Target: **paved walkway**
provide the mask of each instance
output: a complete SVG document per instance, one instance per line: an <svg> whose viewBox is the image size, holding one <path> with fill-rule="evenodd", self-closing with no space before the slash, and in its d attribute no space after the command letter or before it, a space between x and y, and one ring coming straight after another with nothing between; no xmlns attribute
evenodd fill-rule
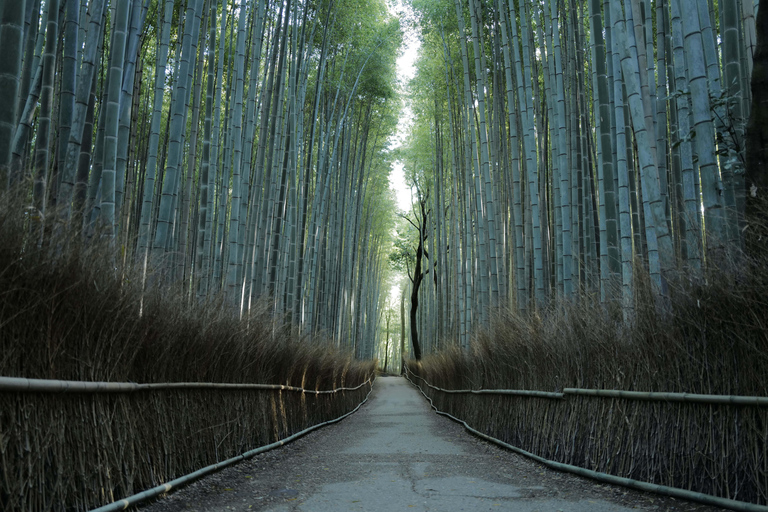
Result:
<svg viewBox="0 0 768 512"><path fill-rule="evenodd" d="M377 380L371 399L360 411L337 425L323 429L283 448L265 454L192 485L149 507L153 511L200 510L345 511L508 511L626 512L634 510L712 511L716 509L597 484L588 480L548 470L535 463L472 437L456 424L434 414L418 391L403 378L384 377Z"/></svg>

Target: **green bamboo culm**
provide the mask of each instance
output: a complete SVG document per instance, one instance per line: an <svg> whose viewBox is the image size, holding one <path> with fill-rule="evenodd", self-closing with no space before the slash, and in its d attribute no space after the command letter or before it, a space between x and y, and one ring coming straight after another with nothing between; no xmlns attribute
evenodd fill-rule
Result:
<svg viewBox="0 0 768 512"><path fill-rule="evenodd" d="M0 47L4 49L0 54L0 97L5 98L0 104L0 192L6 190L10 184L11 170L11 146L16 128L20 107L19 95L21 70L23 50L23 24L25 9L25 0L10 2L3 2L0 14Z"/></svg>
<svg viewBox="0 0 768 512"><path fill-rule="evenodd" d="M63 209L65 215L69 215L71 202L74 192L76 175L84 137L92 138L92 134L85 131L89 114L89 105L94 94L96 71L96 62L104 29L103 16L106 0L97 0L91 3L90 18L86 32L85 49L81 56L80 70L76 78L76 89L73 108L68 130L61 133L59 145L66 150L60 172L61 177L57 202ZM77 210L81 216L82 204L82 199ZM90 115L92 124L93 111ZM90 152L90 144L86 149Z"/></svg>
<svg viewBox="0 0 768 512"><path fill-rule="evenodd" d="M54 82L56 62L56 49L58 38L58 18L59 4L58 0L48 0L47 5L47 21L45 35L45 47L41 63L42 67L42 80L40 102L40 109L34 161L35 179L33 190L33 202L41 225L46 208L46 198L48 175L51 128L51 119L53 103Z"/></svg>
<svg viewBox="0 0 768 512"><path fill-rule="evenodd" d="M102 224L108 235L114 236L116 232L115 196L119 115L119 106L125 54L126 34L128 27L130 2L125 1L117 4L116 17L109 64L109 86L107 94L107 102L105 106L104 165L102 171L101 182L101 207L100 212Z"/></svg>
<svg viewBox="0 0 768 512"><path fill-rule="evenodd" d="M215 63L215 52L211 51L208 56L208 74L206 92L203 143L200 177L200 210L198 222L197 246L195 250L195 266L200 270L200 278L197 293L197 297L204 297L207 292L210 260L211 218L213 207L213 202L212 198L214 190L213 178L215 174L211 172L211 144L212 118L216 68ZM209 48L216 48L217 22L217 1L211 2L209 18L210 22L209 37Z"/></svg>
<svg viewBox="0 0 768 512"><path fill-rule="evenodd" d="M150 225L158 162L158 155L160 139L160 128L165 88L165 77L168 64L168 55L173 7L173 0L165 0L162 19L158 15L159 33L155 72L153 105L150 123L150 131L147 152L147 164L140 210L139 229L137 248L137 262L146 265L147 260L149 240L151 229Z"/></svg>
<svg viewBox="0 0 768 512"><path fill-rule="evenodd" d="M235 104L233 116L233 125L234 151L232 181L232 202L229 229L229 259L227 269L227 294L234 303L241 295L241 281L237 280L238 261L238 244L240 237L244 232L240 233L241 172L242 156L242 123L245 64L245 26L246 10L243 4L238 21L235 69L236 74L235 81Z"/></svg>
<svg viewBox="0 0 768 512"><path fill-rule="evenodd" d="M178 76L171 105L170 134L167 152L167 162L158 213L156 231L153 244L153 251L159 255L166 251L171 241L172 230L175 214L175 202L179 192L179 179L183 155L182 144L187 112L186 105L189 92L190 68L194 59L193 49L196 45L196 38L199 34L200 17L195 14L201 12L203 0L194 0L188 3L185 17Z"/></svg>
<svg viewBox="0 0 768 512"><path fill-rule="evenodd" d="M55 189L59 190L63 175L68 147L69 136L72 128L75 103L75 92L77 80L77 62L80 6L78 0L65 0L66 16L65 24L63 28L63 50L61 80L59 96L59 142L57 152L57 185Z"/></svg>

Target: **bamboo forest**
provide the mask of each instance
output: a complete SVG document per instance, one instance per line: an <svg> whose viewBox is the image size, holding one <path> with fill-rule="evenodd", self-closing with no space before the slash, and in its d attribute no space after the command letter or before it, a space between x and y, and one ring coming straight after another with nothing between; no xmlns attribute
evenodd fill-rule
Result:
<svg viewBox="0 0 768 512"><path fill-rule="evenodd" d="M374 337L391 259L418 283L433 268L421 291L426 351L449 339L467 346L474 325L485 325L494 307L532 310L558 300L621 300L625 320L632 317L638 270L646 274L660 298L680 272L693 279L708 266L727 265L733 248L745 245L745 132L751 106L750 82L756 38L755 5L749 0L716 5L713 0L512 2L412 2L421 43L417 75L407 87L414 117L404 148L389 149L401 108L394 64L402 41L402 24L383 2L344 2L125 1L28 1L3 3L4 97L2 139L3 185L29 194L29 218L39 241L55 236L57 223L77 225L86 244L96 229L120 248L121 265L143 266L161 274L151 281L181 287L192 299L220 293L240 312L262 295L275 298L275 312L288 313L307 331L323 329L345 346ZM415 195L412 219L419 256L406 238L395 248L391 226L399 217L387 179L394 159L401 159ZM360 343L359 357L372 357L373 345Z"/></svg>
<svg viewBox="0 0 768 512"><path fill-rule="evenodd" d="M747 0L0 0L0 351L0 374L10 378L133 383L247 383L323 390L370 384L376 373L409 373L445 388L531 389L598 388L760 397L768 395L768 337L764 325L768 274L768 11ZM0 480L0 509L35 510L60 501L72 510L102 504L243 451L252 426L261 445L348 411L366 395L360 390L308 407L303 401L250 404L235 391L215 409L222 418L238 409L259 411L240 437L214 429L217 442L203 440L168 463L153 455L129 477L104 441L105 473L96 482L82 469L69 484L41 477L51 494L44 498L29 490L51 466L67 474L77 458L26 464ZM652 454L647 464L589 455L590 442L569 452L513 431L484 408L457 400L438 403L553 459L615 474L763 505L768 502L765 403L742 418L750 434L721 434L740 440L707 471L733 478L705 483L697 471L669 470ZM0 445L18 442L18 461L27 460L22 426L56 397L14 394L0 384ZM126 426L113 435L143 443L136 453L168 453L123 411ZM206 398L195 395L178 416L208 422ZM161 398L145 422L160 422L172 399ZM692 414L678 421L693 433L708 421ZM53 453L60 449L43 428L36 443ZM77 405L61 403L61 418L78 418ZM563 423L564 437L593 428ZM536 409L529 422L549 423L547 411ZM724 414L709 420L727 429L736 424ZM86 428L78 442L95 444ZM412 73L399 69L410 57ZM686 451L669 444L668 454Z"/></svg>

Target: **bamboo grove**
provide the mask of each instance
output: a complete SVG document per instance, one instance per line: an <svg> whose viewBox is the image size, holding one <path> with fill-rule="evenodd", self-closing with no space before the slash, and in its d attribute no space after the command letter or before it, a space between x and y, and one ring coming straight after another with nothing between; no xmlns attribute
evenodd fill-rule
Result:
<svg viewBox="0 0 768 512"><path fill-rule="evenodd" d="M425 220L419 236L425 250L423 267L434 270L421 287L419 326L425 333L422 349L428 351L444 340L454 340L467 347L472 329L487 324L494 306L532 313L560 301L592 300L619 306L619 315L631 324L639 287L650 288L662 310L669 290L683 279L697 281L705 271L737 265L745 234L745 130L750 108L750 78L756 37L754 0L411 0L421 42L417 73L409 88L416 119L402 157L418 196L409 219Z"/></svg>
<svg viewBox="0 0 768 512"><path fill-rule="evenodd" d="M394 63L401 40L399 22L380 0L262 1L227 0L17 0L1 2L2 20L0 68L0 188L28 196L29 243L56 244L58 234L71 227L79 233L76 244L108 237L119 255L115 264L146 268L146 286L173 286L185 291L190 300L207 300L222 293L237 311L246 311L260 296L274 299L276 314L286 314L306 332L325 331L364 357L372 357L374 333L380 292L386 268L385 245L394 206L388 186L387 142L394 129L399 108L394 87Z"/></svg>

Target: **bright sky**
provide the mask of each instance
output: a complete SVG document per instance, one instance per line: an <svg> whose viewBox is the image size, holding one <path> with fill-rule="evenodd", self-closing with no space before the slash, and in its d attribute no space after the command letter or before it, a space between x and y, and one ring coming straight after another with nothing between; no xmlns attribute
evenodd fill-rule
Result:
<svg viewBox="0 0 768 512"><path fill-rule="evenodd" d="M397 62L397 76L404 93L404 85L416 74L414 65L420 44L416 33L411 30L406 30L404 39L403 52ZM393 164L393 169L390 175L390 186L396 193L398 207L402 210L409 210L411 205L411 191L405 180L404 172L402 163L398 161ZM405 138L409 127L412 121L412 112L407 104L401 114L398 124L398 130L392 141L393 148L401 145ZM399 303L400 289L400 280L403 276L396 276L390 284L390 304L393 308ZM407 10L401 0L393 0L389 5L390 11L394 14ZM408 26L401 18L403 28Z"/></svg>
<svg viewBox="0 0 768 512"><path fill-rule="evenodd" d="M420 43L416 34L411 30L405 32L403 53L397 60L397 71L398 79L402 88L414 76L415 72L414 64ZM411 208L411 191L405 181L403 166L399 161L394 164L390 179L390 186L396 193L399 208L404 211ZM407 135L407 131L412 121L412 115L410 107L405 105L398 124L398 131L393 140L393 147L400 146ZM390 10L395 14L407 10L401 0L396 0L395 4L390 6ZM401 24L406 27L406 23Z"/></svg>

